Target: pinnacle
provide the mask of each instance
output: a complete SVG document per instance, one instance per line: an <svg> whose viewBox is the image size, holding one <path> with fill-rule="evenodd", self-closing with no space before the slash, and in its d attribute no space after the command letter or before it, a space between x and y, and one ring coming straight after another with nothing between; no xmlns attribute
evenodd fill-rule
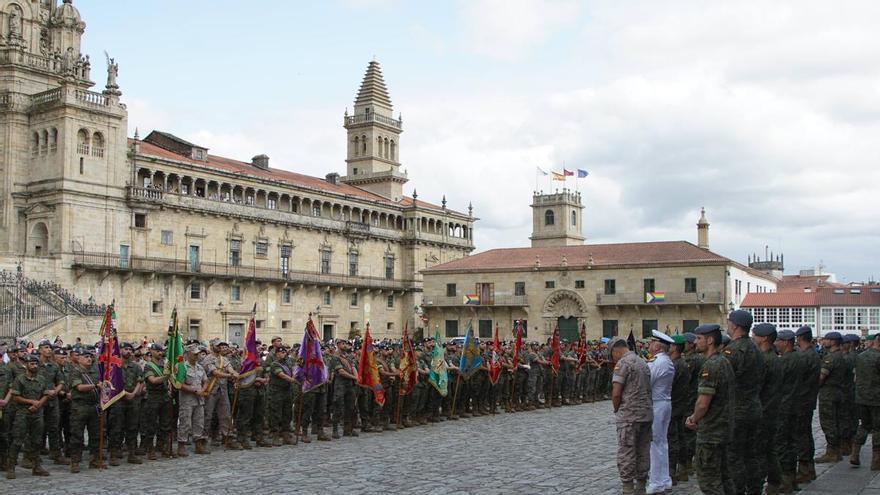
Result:
<svg viewBox="0 0 880 495"><path fill-rule="evenodd" d="M390 98L383 77L379 63L375 59L369 63L364 77L355 101L355 105L370 104L381 106L391 110L392 106Z"/></svg>

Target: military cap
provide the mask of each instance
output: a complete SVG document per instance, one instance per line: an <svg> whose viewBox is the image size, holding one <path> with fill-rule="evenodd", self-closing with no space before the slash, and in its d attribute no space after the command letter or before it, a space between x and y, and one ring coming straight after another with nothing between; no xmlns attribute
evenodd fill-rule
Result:
<svg viewBox="0 0 880 495"><path fill-rule="evenodd" d="M786 330L781 330L777 332L777 340L790 341L795 339L795 334L793 331L785 329Z"/></svg>
<svg viewBox="0 0 880 495"><path fill-rule="evenodd" d="M842 338L843 343L849 343L858 342L861 340L859 336L855 334L845 334L847 335L843 335L843 340Z"/></svg>
<svg viewBox="0 0 880 495"><path fill-rule="evenodd" d="M270 342L274 342L276 340L283 340L281 336L277 336L277 335L271 338Z"/></svg>
<svg viewBox="0 0 880 495"><path fill-rule="evenodd" d="M674 344L675 342L673 338L657 330L652 330L652 339L668 345L670 344Z"/></svg>
<svg viewBox="0 0 880 495"><path fill-rule="evenodd" d="M751 328L753 322L753 318L751 313L747 311L739 309L741 310L735 310L731 312L728 317L728 320L732 322L736 325L747 330Z"/></svg>
<svg viewBox="0 0 880 495"><path fill-rule="evenodd" d="M45 346L53 347L53 345L48 339L44 338L45 339L41 339L38 344L38 347Z"/></svg>
<svg viewBox="0 0 880 495"><path fill-rule="evenodd" d="M194 353L198 353L199 351L199 345L197 344L190 344L184 347L185 352Z"/></svg>
<svg viewBox="0 0 880 495"><path fill-rule="evenodd" d="M680 345L685 343L686 339L684 335L678 334L676 334L671 337L674 343Z"/></svg>
<svg viewBox="0 0 880 495"><path fill-rule="evenodd" d="M67 353L64 349L60 348L56 348L54 351L54 354L58 356L66 356L67 354Z"/></svg>
<svg viewBox="0 0 880 495"><path fill-rule="evenodd" d="M32 354L27 354L24 358L24 362L29 363L33 362L35 363L39 362L39 358L36 355Z"/></svg>
<svg viewBox="0 0 880 495"><path fill-rule="evenodd" d="M696 335L705 335L716 331L720 332L722 330L718 324L705 324L699 326L695 328L693 333Z"/></svg>
<svg viewBox="0 0 880 495"><path fill-rule="evenodd" d="M94 346L83 346L81 349L80 353L84 355L93 355L95 354L95 350Z"/></svg>
<svg viewBox="0 0 880 495"><path fill-rule="evenodd" d="M842 336L839 332L833 331L828 333L823 337L826 339L833 340L837 340L838 342L842 341Z"/></svg>
<svg viewBox="0 0 880 495"><path fill-rule="evenodd" d="M865 338L866 340L873 341L876 339L877 335L878 334L867 334Z"/></svg>
<svg viewBox="0 0 880 495"><path fill-rule="evenodd" d="M754 335L763 337L767 337L776 334L777 330L775 325L768 323L760 323L762 324L755 325L752 331Z"/></svg>
<svg viewBox="0 0 880 495"><path fill-rule="evenodd" d="M685 342L690 343L694 343L696 339L696 335L692 332L685 332L683 335Z"/></svg>
<svg viewBox="0 0 880 495"><path fill-rule="evenodd" d="M812 329L809 325L804 325L800 327L795 331L795 335L798 336L807 335L812 336Z"/></svg>
<svg viewBox="0 0 880 495"><path fill-rule="evenodd" d="M154 351L163 351L165 350L162 344L158 343L153 343L149 345L149 350Z"/></svg>
<svg viewBox="0 0 880 495"><path fill-rule="evenodd" d="M217 347L222 346L226 346L230 345L225 341L221 339L218 339L218 342L213 345Z"/></svg>
<svg viewBox="0 0 880 495"><path fill-rule="evenodd" d="M289 352L289 350L286 346L282 345L275 348L275 352L277 353L280 352Z"/></svg>
<svg viewBox="0 0 880 495"><path fill-rule="evenodd" d="M121 349L126 349L134 350L134 347L132 343L128 342L123 342L120 346Z"/></svg>
<svg viewBox="0 0 880 495"><path fill-rule="evenodd" d="M625 342L627 341L623 338L618 336L619 337L614 337L608 342L608 346L613 348L614 346L618 344L618 342Z"/></svg>
<svg viewBox="0 0 880 495"><path fill-rule="evenodd" d="M203 353L207 353L208 351L208 347L202 344L198 344L198 348L200 353L205 352Z"/></svg>

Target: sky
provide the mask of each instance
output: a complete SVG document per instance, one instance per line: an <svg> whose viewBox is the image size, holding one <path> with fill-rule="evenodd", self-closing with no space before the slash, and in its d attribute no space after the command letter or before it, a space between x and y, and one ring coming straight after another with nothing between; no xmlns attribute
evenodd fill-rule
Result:
<svg viewBox="0 0 880 495"><path fill-rule="evenodd" d="M566 183L584 197L584 233L589 243L685 240L695 243L700 207L707 208L711 250L744 263L750 253L784 253L787 273L823 266L841 281L863 281L880 276L874 256L880 249L877 195L880 177L880 1L589 1L475 0L420 2L398 0L254 1L206 0L134 2L79 0L75 3L87 25L82 51L91 55L96 90L104 88L104 49L117 60L123 101L129 106L129 135L161 129L209 148L213 154L244 160L265 152L272 166L317 176L345 171L346 136L341 117L351 106L369 60L379 60L395 109L405 121L398 155L410 179L404 193L438 204L444 194L451 208L463 211L473 202L477 253L491 248L528 246L531 229L530 202L534 190L552 191L563 184L536 177L536 166L548 170L585 168L590 177Z"/></svg>

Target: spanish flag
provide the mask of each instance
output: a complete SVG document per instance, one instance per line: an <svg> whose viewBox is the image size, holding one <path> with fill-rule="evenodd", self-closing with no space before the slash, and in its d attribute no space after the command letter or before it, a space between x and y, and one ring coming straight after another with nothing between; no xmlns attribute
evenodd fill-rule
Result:
<svg viewBox="0 0 880 495"><path fill-rule="evenodd" d="M552 171L552 180L557 181L565 181L565 175L554 171Z"/></svg>

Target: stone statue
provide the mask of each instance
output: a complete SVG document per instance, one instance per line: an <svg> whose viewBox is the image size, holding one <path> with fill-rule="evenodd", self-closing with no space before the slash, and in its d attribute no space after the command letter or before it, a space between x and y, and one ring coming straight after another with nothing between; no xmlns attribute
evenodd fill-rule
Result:
<svg viewBox="0 0 880 495"><path fill-rule="evenodd" d="M63 70L66 72L73 71L76 59L76 55L72 47L68 47L64 53L63 62Z"/></svg>
<svg viewBox="0 0 880 495"><path fill-rule="evenodd" d="M112 90L118 89L119 87L117 81L119 67L114 58L111 58L105 50L105 55L107 62L107 81L106 88Z"/></svg>
<svg viewBox="0 0 880 495"><path fill-rule="evenodd" d="M20 16L17 10L14 9L9 13L8 36L10 40L19 39L21 38L20 20Z"/></svg>

